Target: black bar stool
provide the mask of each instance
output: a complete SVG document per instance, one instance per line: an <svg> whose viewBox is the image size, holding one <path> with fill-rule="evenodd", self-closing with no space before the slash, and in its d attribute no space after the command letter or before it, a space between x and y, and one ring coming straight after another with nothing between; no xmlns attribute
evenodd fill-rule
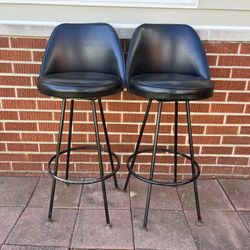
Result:
<svg viewBox="0 0 250 250"><path fill-rule="evenodd" d="M161 24L143 24L136 29L133 35L128 55L127 62L126 76L127 80L127 87L129 91L135 94L149 99L144 119L141 128L135 151L129 158L127 162L129 173L125 183L124 190L126 190L131 174L143 181L149 183L147 195L145 213L143 227L147 227L148 216L152 187L152 185L169 186L178 186L193 182L197 213L199 223L201 223L201 217L197 185L196 180L200 174L200 168L194 157L189 101L207 98L213 96L213 84L210 80L209 70L206 56L201 42L196 32L189 25ZM174 150L160 147L157 146L163 102L175 101L175 111ZM154 180L154 171L157 152L170 153L174 155L174 172L173 181L166 182ZM178 103L184 100L186 108L190 156L178 151ZM158 101L158 108L153 147L139 150L144 129L153 99ZM145 178L134 171L133 170L137 155L148 152L152 152L151 166L150 171L149 178ZM177 159L178 155L185 158L191 162L191 169L192 177L184 180L178 180L177 175L178 170Z"/></svg>
<svg viewBox="0 0 250 250"><path fill-rule="evenodd" d="M62 24L56 27L51 35L44 55L37 87L45 95L61 98L62 102L61 116L59 132L56 153L50 160L48 165L49 173L53 178L48 216L51 220L53 207L55 189L57 180L70 184L89 184L101 181L106 219L107 224L110 224L106 191L105 184L105 180L113 176L115 185L117 187L116 173L120 167L120 163L116 154L111 150L102 106L101 97L114 94L123 90L124 86L124 77L125 71L124 58L119 39L115 31L109 24ZM72 127L73 123L74 99L86 99L91 101L95 131L96 141L96 146L91 146L71 147ZM97 150L100 170L100 178L93 180L83 180L69 179L70 152L81 149L90 150ZM66 104L66 99L70 99L70 111L68 141L67 149L61 151L61 145ZM107 149L101 147L98 128L96 110L96 100L98 101L106 142ZM58 168L60 155L67 153L66 162L65 178L58 176ZM102 151L107 152L109 156L112 172L108 174L104 174L102 159ZM114 166L113 157L117 163L116 167ZM51 165L54 161L54 170L51 169Z"/></svg>

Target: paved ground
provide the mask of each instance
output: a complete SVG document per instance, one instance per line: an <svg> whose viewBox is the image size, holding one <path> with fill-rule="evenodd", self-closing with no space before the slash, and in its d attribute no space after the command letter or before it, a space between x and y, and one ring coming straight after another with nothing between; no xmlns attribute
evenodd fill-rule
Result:
<svg viewBox="0 0 250 250"><path fill-rule="evenodd" d="M113 188L112 181L108 181L107 185L110 213L112 228L106 228L100 183L89 186L69 186L58 183L55 200L55 206L52 222L47 220L47 212L51 180L47 178L0 177L0 245L2 250L43 250L90 249L115 249L119 250L138 249L144 250L205 249L211 250L216 249L250 249L250 180L202 180L198 182L199 186L203 221L203 226L196 225L196 214L192 186L188 185L184 187L174 188L154 187L152 197L147 230L142 229L146 190L146 184L134 179L131 179L130 192L126 193ZM123 181L119 181L120 187Z"/></svg>

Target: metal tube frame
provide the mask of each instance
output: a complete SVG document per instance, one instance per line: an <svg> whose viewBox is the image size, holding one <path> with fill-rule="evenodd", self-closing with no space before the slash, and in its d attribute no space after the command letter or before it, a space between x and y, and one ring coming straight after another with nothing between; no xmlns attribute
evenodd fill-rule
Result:
<svg viewBox="0 0 250 250"><path fill-rule="evenodd" d="M62 138L62 134L63 130L65 113L66 103L66 99L63 99L62 103L61 114L59 130L58 137L58 141L56 149L56 155L55 162L54 175L57 176L58 168L60 153L61 144ZM52 180L52 184L50 200L48 216L49 219L51 219L52 215L54 201L54 197L56 185L56 179L53 178Z"/></svg>
<svg viewBox="0 0 250 250"><path fill-rule="evenodd" d="M106 142L111 166L112 171L114 171L114 166L112 154L109 140L106 124L105 120L105 116L104 115L102 103L100 98L98 98L98 102L100 110L100 114L101 114L102 121L105 137ZM118 188L117 177L116 179L116 174L113 175L114 180L114 184L116 188Z"/></svg>
<svg viewBox="0 0 250 250"><path fill-rule="evenodd" d="M74 100L72 99L70 103L70 111L69 124L68 141L68 145L67 149L68 149L67 153L66 168L65 179L68 180L69 171L70 157L71 149L70 151L71 146L72 132L73 118L74 104Z"/></svg>
<svg viewBox="0 0 250 250"><path fill-rule="evenodd" d="M110 222L108 207L107 195L106 191L105 180L113 176L115 185L118 188L117 181L115 174L119 170L120 162L116 154L113 152L111 150L105 119L103 111L102 103L99 97L98 100L105 136L107 147L107 149L101 147L98 125L97 118L95 99L90 99L91 102L94 124L96 140L96 146L84 146L71 148L72 131L73 121L74 104L74 100L71 100L70 110L69 125L68 144L66 150L61 150L62 135L63 131L65 116L66 103L66 99L63 99L62 102L61 115L59 129L58 138L56 150L56 154L49 160L48 167L49 174L53 177L48 216L49 220L52 218L52 214L53 208L56 183L57 180L69 184L91 184L101 182L106 220L107 225L111 225ZM100 170L100 178L92 180L84 180L82 181L78 180L68 180L69 174L70 155L71 151L80 150L80 149L97 150ZM65 178L62 178L57 175L60 155L67 153L66 164ZM108 152L111 165L112 172L104 176L104 171L102 157L102 152ZM113 156L117 162L116 168L114 167ZM54 168L55 169L51 170L51 164L54 160Z"/></svg>
<svg viewBox="0 0 250 250"><path fill-rule="evenodd" d="M160 120L162 108L162 103L163 102L159 101L154 139L153 148L146 148L142 150L139 150L141 140L148 115L152 99L150 99L148 105L144 118L135 151L127 160L127 167L129 171L124 188L126 190L131 174L137 178L149 184L147 194L143 226L146 230L147 225L149 209L152 190L152 185L167 186L172 186L174 187L187 184L188 183L193 182L194 191L198 221L198 225L202 224L200 207L198 191L197 183L196 179L200 176L200 168L198 164L194 158L194 153L192 135L191 123L190 106L189 101L185 101L186 107L187 122L189 143L190 156L187 155L178 151L178 101L175 102L175 116L174 139L174 150L169 149L160 147L157 147L158 137L160 124ZM154 171L156 156L156 152L166 152L174 154L174 181L170 182L166 182L153 180ZM149 178L146 178L134 172L133 167L135 163L138 154L145 153L147 152L152 152L151 165ZM187 159L191 162L192 176L191 178L183 180L177 180L177 166L178 168L177 157L178 155Z"/></svg>
<svg viewBox="0 0 250 250"><path fill-rule="evenodd" d="M190 105L189 101L186 101L186 111L187 115L188 133L189 142L190 154L191 161L192 175L196 174L195 173L195 166L194 153L192 135L191 119L190 112ZM194 193L195 197L196 208L198 221L198 224L202 224L201 213L200 208L198 191L197 182L195 179L193 182Z"/></svg>
<svg viewBox="0 0 250 250"><path fill-rule="evenodd" d="M139 136L137 142L134 155L136 156L132 159L132 162L130 166L132 170L133 169L136 158L137 155L140 147L140 145L144 130L147 120L150 109L152 103L152 99L149 99L149 100L144 117L144 119L141 127ZM131 172L129 170L128 175L125 182L123 190L126 191L127 189L128 184L131 176Z"/></svg>
<svg viewBox="0 0 250 250"><path fill-rule="evenodd" d="M159 102L158 107L157 117L156 124L154 139L153 146L153 151L151 160L151 164L149 180L153 180L154 170L156 158L157 147L159 131L160 127L160 123L162 107L162 102ZM150 203L152 190L152 184L150 183L148 187L146 203L144 219L143 226L145 228L147 227L148 215Z"/></svg>

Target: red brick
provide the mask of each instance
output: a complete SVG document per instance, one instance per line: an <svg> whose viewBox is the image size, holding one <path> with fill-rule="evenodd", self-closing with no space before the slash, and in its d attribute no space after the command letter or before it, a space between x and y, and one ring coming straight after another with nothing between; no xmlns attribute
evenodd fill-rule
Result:
<svg viewBox="0 0 250 250"><path fill-rule="evenodd" d="M246 175L244 176L250 175L250 167L234 167L233 170L233 174L238 175Z"/></svg>
<svg viewBox="0 0 250 250"><path fill-rule="evenodd" d="M227 134L237 134L238 132L238 128L239 130L238 126L207 126L206 133L207 134L216 134L220 135Z"/></svg>
<svg viewBox="0 0 250 250"><path fill-rule="evenodd" d="M219 65L226 66L250 66L250 57L248 56L220 56L219 59Z"/></svg>
<svg viewBox="0 0 250 250"><path fill-rule="evenodd" d="M6 151L6 147L4 143L0 143L0 151Z"/></svg>
<svg viewBox="0 0 250 250"><path fill-rule="evenodd" d="M37 131L37 124L35 123L17 123L11 122L13 123L6 122L5 125L5 130L22 131Z"/></svg>
<svg viewBox="0 0 250 250"><path fill-rule="evenodd" d="M233 68L232 71L232 78L250 78L250 69L248 68L238 68L240 69L236 68Z"/></svg>
<svg viewBox="0 0 250 250"><path fill-rule="evenodd" d="M223 146L222 148L222 146L218 147L214 146L203 146L202 149L201 154L205 154L220 155L229 155L227 154L231 155L233 150L233 147L227 147Z"/></svg>
<svg viewBox="0 0 250 250"><path fill-rule="evenodd" d="M46 134L30 133L23 133L22 136L22 140L25 141L43 142L53 142L53 135L51 134Z"/></svg>
<svg viewBox="0 0 250 250"><path fill-rule="evenodd" d="M1 176L4 174L2 173L1 172L2 171L7 171L5 170L10 171L11 171L11 164L8 162L0 162L0 171ZM9 171L8 173L5 173L9 175Z"/></svg>
<svg viewBox="0 0 250 250"><path fill-rule="evenodd" d="M164 147L166 144L170 144L173 145L174 143L174 136L164 135L160 134L158 139L158 143L164 144ZM184 144L186 139L186 136L178 136L178 143L180 144Z"/></svg>
<svg viewBox="0 0 250 250"><path fill-rule="evenodd" d="M195 160L200 164L216 164L216 161L217 157L211 156L195 156Z"/></svg>
<svg viewBox="0 0 250 250"><path fill-rule="evenodd" d="M192 133L195 134L203 134L205 129L205 126L196 126L192 125ZM187 128L187 126L178 126L178 133L182 134L186 134L188 133ZM174 127L173 130L174 132Z"/></svg>
<svg viewBox="0 0 250 250"><path fill-rule="evenodd" d="M31 52L29 51L23 51L7 50L1 50L0 56L0 60L17 61L31 61Z"/></svg>
<svg viewBox="0 0 250 250"><path fill-rule="evenodd" d="M0 133L1 142L2 141L20 141L20 134L18 133Z"/></svg>
<svg viewBox="0 0 250 250"><path fill-rule="evenodd" d="M246 108L245 113L250 114L250 104L246 105ZM250 93L249 94L250 96Z"/></svg>
<svg viewBox="0 0 250 250"><path fill-rule="evenodd" d="M147 100L147 99L136 95L127 91L123 91L123 100Z"/></svg>
<svg viewBox="0 0 250 250"><path fill-rule="evenodd" d="M46 47L47 41L46 39L26 38L12 38L10 39L11 43L11 47L14 48L35 48L44 49Z"/></svg>
<svg viewBox="0 0 250 250"><path fill-rule="evenodd" d="M41 154L34 154L30 153L28 154L27 155L28 161L37 162L47 162L51 157L51 155Z"/></svg>
<svg viewBox="0 0 250 250"><path fill-rule="evenodd" d="M209 99L209 102L213 102L220 101L218 102L225 101L226 99L226 93L224 92L214 92L213 96L208 99L208 100L205 99L203 100L207 102Z"/></svg>
<svg viewBox="0 0 250 250"><path fill-rule="evenodd" d="M123 122L138 123L142 123L144 118L144 114L128 114L124 113L123 116ZM155 115L153 114L149 114L147 120L148 124L149 123L155 122Z"/></svg>
<svg viewBox="0 0 250 250"><path fill-rule="evenodd" d="M9 46L9 41L8 37L0 37L0 48L8 48Z"/></svg>
<svg viewBox="0 0 250 250"><path fill-rule="evenodd" d="M250 153L250 147L248 146L244 147L235 147L235 154L238 155L248 155L249 157Z"/></svg>
<svg viewBox="0 0 250 250"><path fill-rule="evenodd" d="M246 93L239 92L235 92L233 93L229 93L228 100L229 101L247 102L249 102L250 98L250 94L246 92Z"/></svg>
<svg viewBox="0 0 250 250"><path fill-rule="evenodd" d="M160 124L160 134L167 134L171 133L171 126L169 125L164 125ZM144 133L150 133L154 134L155 132L155 127L156 129L155 125L151 125L147 124L146 125L144 129ZM141 127L142 126L138 127L141 128Z"/></svg>
<svg viewBox="0 0 250 250"><path fill-rule="evenodd" d="M42 163L28 163L30 162L21 163L13 162L12 165L13 170L16 171L40 171L38 170L42 171L43 170L43 166Z"/></svg>
<svg viewBox="0 0 250 250"><path fill-rule="evenodd" d="M116 132L132 133L138 133L138 125L132 125L132 124L128 126L124 124L108 124L107 127L109 132L114 132L118 133Z"/></svg>
<svg viewBox="0 0 250 250"><path fill-rule="evenodd" d="M218 160L218 164L229 165L247 165L248 163L248 158L238 157L219 157Z"/></svg>
<svg viewBox="0 0 250 250"><path fill-rule="evenodd" d="M210 174L217 174L221 175L221 174L225 175L227 174L231 174L233 169L232 167L216 166L217 167L210 166L206 166L204 167L203 165L202 169L202 173L205 174L205 173Z"/></svg>
<svg viewBox="0 0 250 250"><path fill-rule="evenodd" d="M52 113L50 112L39 112L25 111L21 111L19 113L20 115L20 119L23 120L52 120Z"/></svg>
<svg viewBox="0 0 250 250"><path fill-rule="evenodd" d="M217 113L219 112L220 113L243 113L244 108L244 104L211 104L211 110L209 111Z"/></svg>
<svg viewBox="0 0 250 250"><path fill-rule="evenodd" d="M18 113L15 111L0 111L0 120L18 120Z"/></svg>
<svg viewBox="0 0 250 250"><path fill-rule="evenodd" d="M27 155L25 154L14 154L10 153L8 154L0 154L0 161L8 161L12 162L15 161L26 161L27 159Z"/></svg>
<svg viewBox="0 0 250 250"><path fill-rule="evenodd" d="M0 73L12 73L12 68L11 63L0 63Z"/></svg>
<svg viewBox="0 0 250 250"><path fill-rule="evenodd" d="M226 120L226 123L231 124L250 124L250 116L244 116L236 115L238 116L234 115L236 116L228 116Z"/></svg>
<svg viewBox="0 0 250 250"><path fill-rule="evenodd" d="M205 49L206 53L219 53L226 54L237 53L239 44L238 43L222 42L208 42L204 44Z"/></svg>
<svg viewBox="0 0 250 250"><path fill-rule="evenodd" d="M243 54L250 54L250 44L248 43L242 43L241 46L240 53Z"/></svg>
<svg viewBox="0 0 250 250"><path fill-rule="evenodd" d="M138 139L138 137L139 135L123 134L122 137L122 142L132 143L136 143ZM143 144L144 143L152 143L153 139L153 136L151 135L143 135L141 143Z"/></svg>
<svg viewBox="0 0 250 250"><path fill-rule="evenodd" d="M4 131L2 130L4 130L3 122L0 122L0 130Z"/></svg>
<svg viewBox="0 0 250 250"><path fill-rule="evenodd" d="M37 101L38 109L52 110L56 110L60 111L61 109L62 102L58 100L59 101L55 100L51 100L41 101L39 100Z"/></svg>
<svg viewBox="0 0 250 250"><path fill-rule="evenodd" d="M31 79L30 77L22 76L0 76L0 85L6 85L10 86L8 85L23 86L30 86L31 84Z"/></svg>
<svg viewBox="0 0 250 250"><path fill-rule="evenodd" d="M20 73L35 74L39 74L40 68L40 64L33 64L17 63L19 64L14 63L14 72L16 73Z"/></svg>
<svg viewBox="0 0 250 250"><path fill-rule="evenodd" d="M195 135L193 137L193 142L195 145L198 144L206 145L207 144L213 144L218 145L220 142L220 136L201 136L203 135L199 136Z"/></svg>
<svg viewBox="0 0 250 250"><path fill-rule="evenodd" d="M120 135L114 134L109 133L109 140L110 142L114 142L119 143L120 141ZM95 134L89 134L89 142L95 142L96 140ZM100 135L100 138L101 142L106 142L105 137L104 135Z"/></svg>
<svg viewBox="0 0 250 250"><path fill-rule="evenodd" d="M201 124L222 124L224 119L224 116L222 115L192 115L191 117L193 125L194 124L196 123Z"/></svg>
<svg viewBox="0 0 250 250"><path fill-rule="evenodd" d="M7 146L8 151L19 151L30 152L35 151L33 152L38 152L38 144L17 143L8 143Z"/></svg>
<svg viewBox="0 0 250 250"><path fill-rule="evenodd" d="M36 109L36 102L33 100L2 100L2 102L3 108L8 109L19 109L17 110L24 109Z"/></svg>
<svg viewBox="0 0 250 250"><path fill-rule="evenodd" d="M207 56L208 62L208 63L210 66L214 65L212 66L216 65L217 57L217 56L212 55L214 56L209 55Z"/></svg>
<svg viewBox="0 0 250 250"><path fill-rule="evenodd" d="M214 81L215 83L215 89L218 90L245 90L245 89L247 82L245 81L236 81L228 79L229 80L218 80Z"/></svg>
<svg viewBox="0 0 250 250"><path fill-rule="evenodd" d="M121 103L117 103L113 102L115 103L108 103L108 107L109 111L116 111L133 112L139 112L140 110L140 104L138 103L124 103L126 102Z"/></svg>
<svg viewBox="0 0 250 250"><path fill-rule="evenodd" d="M33 59L34 61L38 61L41 62L43 58L44 54L44 52L42 51L33 51Z"/></svg>
<svg viewBox="0 0 250 250"><path fill-rule="evenodd" d="M38 123L39 132L40 131L52 131L57 132L59 129L59 123L43 122L45 123ZM64 128L65 130L65 127Z"/></svg>
<svg viewBox="0 0 250 250"><path fill-rule="evenodd" d="M121 120L122 114L120 113L109 113L108 112L104 113L105 118L107 124L108 121L109 122L121 122ZM94 120L93 119L92 111L90 115L89 113L89 120L90 122ZM100 113L97 113L97 117L98 121L102 122L100 121L102 121L101 118ZM125 120L124 121L125 123Z"/></svg>
<svg viewBox="0 0 250 250"><path fill-rule="evenodd" d="M211 77L214 78L229 78L231 69L227 68L210 68Z"/></svg>
<svg viewBox="0 0 250 250"><path fill-rule="evenodd" d="M29 98L34 97L39 98L43 98L47 97L47 96L40 94L38 90L36 89L17 89L17 96L20 97L27 97Z"/></svg>
<svg viewBox="0 0 250 250"><path fill-rule="evenodd" d="M3 97L15 97L15 90L12 88L0 88L0 96Z"/></svg>
<svg viewBox="0 0 250 250"><path fill-rule="evenodd" d="M250 144L250 137L238 136L224 136L223 138L223 142L221 143L226 144L241 145L248 144L246 145Z"/></svg>
<svg viewBox="0 0 250 250"><path fill-rule="evenodd" d="M240 132L240 134L243 134L250 135L250 126L242 126Z"/></svg>

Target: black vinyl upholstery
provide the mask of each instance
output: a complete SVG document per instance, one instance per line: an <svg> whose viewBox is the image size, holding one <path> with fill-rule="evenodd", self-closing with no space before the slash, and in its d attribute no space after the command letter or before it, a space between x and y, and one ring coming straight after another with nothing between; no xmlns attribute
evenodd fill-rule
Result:
<svg viewBox="0 0 250 250"><path fill-rule="evenodd" d="M209 70L206 55L199 37L192 27L187 25L175 24L143 24L136 29L132 38L127 59L126 74L127 86L128 90L140 96L165 101L184 101L208 98L213 94L214 85L210 79Z"/></svg>
<svg viewBox="0 0 250 250"><path fill-rule="evenodd" d="M40 92L46 95L64 98L91 98L109 95L119 92L124 88L125 68L124 58L121 46L120 41L115 31L110 25L102 23L97 23L93 24L62 24L56 27L52 33L45 52L37 85Z"/></svg>

